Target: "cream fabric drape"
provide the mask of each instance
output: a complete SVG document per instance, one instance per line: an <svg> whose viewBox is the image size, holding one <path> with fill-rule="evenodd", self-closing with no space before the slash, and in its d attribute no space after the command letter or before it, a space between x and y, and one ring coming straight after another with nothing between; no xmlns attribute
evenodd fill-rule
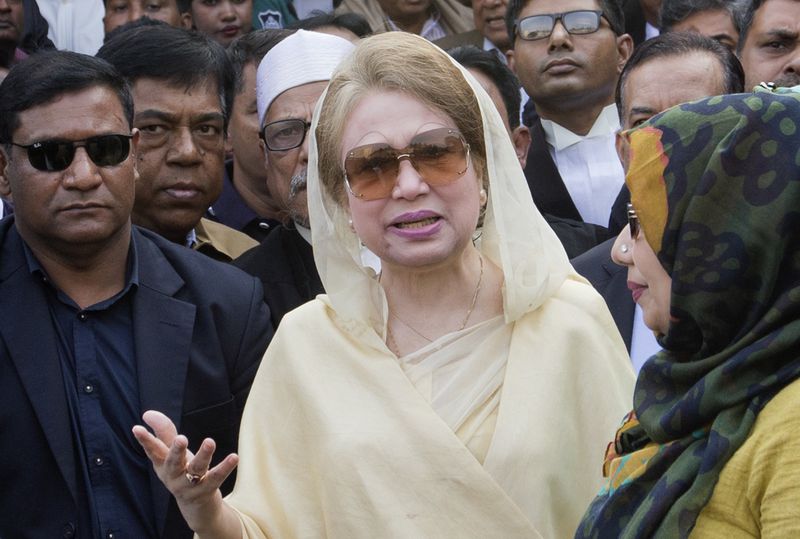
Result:
<svg viewBox="0 0 800 539"><path fill-rule="evenodd" d="M242 421L237 486L227 501L240 512L244 537L371 537L481 537L569 537L600 485L603 453L620 419L630 407L634 377L623 343L601 298L572 269L558 240L535 208L508 135L491 101L478 83L462 70L478 97L484 119L490 187L489 202L479 250L502 269L505 281L503 297L507 347L493 352L507 357L496 423L483 466L411 382L386 344L387 302L373 270L362 266L358 239L348 225L346 212L330 199L318 180L316 139L311 139L308 190L315 258L327 294L286 315L267 351L252 389ZM449 345L450 354L467 354L469 345L457 340ZM311 133L315 134L319 103Z"/></svg>

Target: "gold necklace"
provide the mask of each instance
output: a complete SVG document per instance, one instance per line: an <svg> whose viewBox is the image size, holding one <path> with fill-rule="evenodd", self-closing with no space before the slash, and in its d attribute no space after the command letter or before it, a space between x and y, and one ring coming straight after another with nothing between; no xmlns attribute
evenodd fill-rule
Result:
<svg viewBox="0 0 800 539"><path fill-rule="evenodd" d="M458 330L459 331L463 330L466 326L476 305L478 296L481 289L484 266L482 255L479 254L480 271L478 281L471 302L464 319ZM424 339L428 342L432 342L433 340L422 333L399 317L396 313L389 309L389 314L395 318L413 332ZM397 344L392 335L388 325L387 326L387 336L397 349Z"/></svg>

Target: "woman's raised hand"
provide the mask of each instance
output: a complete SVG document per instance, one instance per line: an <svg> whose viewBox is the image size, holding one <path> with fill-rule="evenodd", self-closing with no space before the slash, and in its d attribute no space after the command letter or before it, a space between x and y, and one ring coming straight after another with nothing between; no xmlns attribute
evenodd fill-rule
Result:
<svg viewBox="0 0 800 539"><path fill-rule="evenodd" d="M204 439L196 455L188 451L188 441L186 437L178 434L174 423L162 413L150 410L143 414L143 421L154 431L153 435L142 425L133 426L133 433L151 461L158 477L175 497L179 507L190 528L199 534L207 530L214 530L223 518L224 505L219 487L238 464L238 455L231 454L214 467L208 469L215 449L215 442L209 438Z"/></svg>

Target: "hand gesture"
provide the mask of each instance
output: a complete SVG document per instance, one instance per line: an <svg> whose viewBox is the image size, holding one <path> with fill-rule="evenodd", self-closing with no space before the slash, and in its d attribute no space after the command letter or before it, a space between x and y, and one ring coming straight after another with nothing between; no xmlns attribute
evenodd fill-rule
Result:
<svg viewBox="0 0 800 539"><path fill-rule="evenodd" d="M235 468L238 463L238 455L231 454L213 468L208 469L216 446L212 439L206 438L202 443L196 455L188 451L188 441L186 437L178 434L174 423L165 415L156 411L146 411L143 416L143 421L154 431L152 435L145 427L138 425L133 427L133 433L152 463L157 476L176 499L181 512L192 530L199 533L205 529L213 528L215 523L221 516L224 506L219 488L222 483Z"/></svg>

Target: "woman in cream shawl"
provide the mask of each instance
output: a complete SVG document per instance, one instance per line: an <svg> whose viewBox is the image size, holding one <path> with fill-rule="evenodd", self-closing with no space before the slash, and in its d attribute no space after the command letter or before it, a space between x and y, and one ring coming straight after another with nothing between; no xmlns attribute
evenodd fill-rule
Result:
<svg viewBox="0 0 800 539"><path fill-rule="evenodd" d="M308 197L316 262L327 293L286 315L256 376L242 421L239 458L233 455L206 472L214 444L206 440L195 457L164 417L149 411L145 417L161 440L139 427L134 429L165 484L173 492L190 526L202 537L548 537L569 537L602 481L600 461L607 440L630 404L633 374L620 337L601 298L572 269L560 244L534 206L507 132L489 97L477 82L440 50L417 36L396 32L365 39L338 69L316 109L309 152ZM390 194L379 200L360 200L344 183L343 164L352 147L379 142L406 148L421 132L444 127L458 132L469 145L467 170L447 185L428 185L403 156ZM235 491L223 502L216 487L240 460ZM381 275L361 262L362 241L381 258ZM391 227L417 230L410 236ZM388 225L380 220L401 214ZM474 232L483 211L483 227Z"/></svg>

